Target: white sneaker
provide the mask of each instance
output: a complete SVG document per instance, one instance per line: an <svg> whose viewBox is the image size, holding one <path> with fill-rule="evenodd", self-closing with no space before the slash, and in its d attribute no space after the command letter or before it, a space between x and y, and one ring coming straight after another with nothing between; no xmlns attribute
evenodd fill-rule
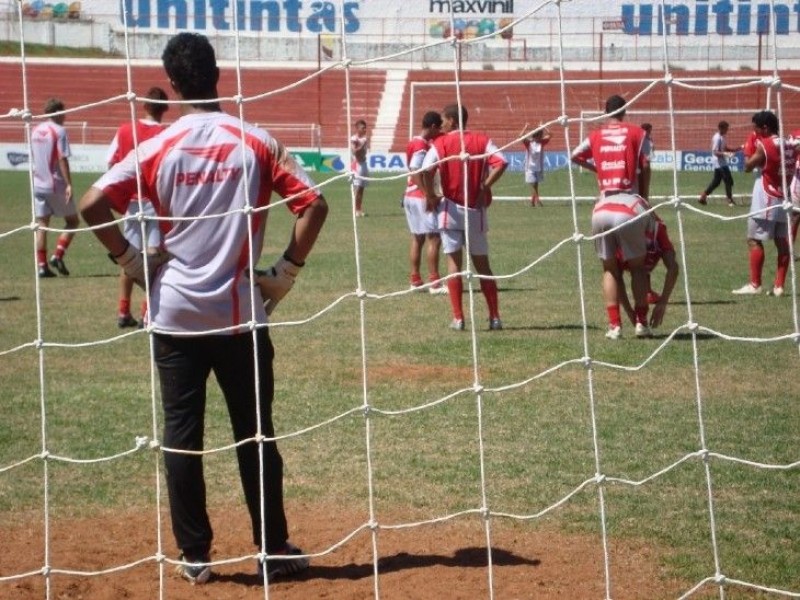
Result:
<svg viewBox="0 0 800 600"><path fill-rule="evenodd" d="M775 286L772 290L767 292L767 295L776 297L780 297L784 295L784 288L779 286Z"/></svg>
<svg viewBox="0 0 800 600"><path fill-rule="evenodd" d="M732 294L737 295L755 295L760 294L762 290L760 286L756 286L751 283L748 283L740 288L732 290Z"/></svg>
<svg viewBox="0 0 800 600"><path fill-rule="evenodd" d="M635 334L637 338L652 338L652 333L649 327L642 323L636 323L635 328Z"/></svg>
<svg viewBox="0 0 800 600"><path fill-rule="evenodd" d="M438 285L440 286L435 286L428 288L429 293L432 295L444 295L448 294L448 292L447 288L443 285Z"/></svg>
<svg viewBox="0 0 800 600"><path fill-rule="evenodd" d="M461 331L465 330L465 324L463 320L461 319L453 319L449 327L454 330Z"/></svg>
<svg viewBox="0 0 800 600"><path fill-rule="evenodd" d="M617 340L621 338L621 326L613 326L608 329L605 335L606 338L612 340Z"/></svg>

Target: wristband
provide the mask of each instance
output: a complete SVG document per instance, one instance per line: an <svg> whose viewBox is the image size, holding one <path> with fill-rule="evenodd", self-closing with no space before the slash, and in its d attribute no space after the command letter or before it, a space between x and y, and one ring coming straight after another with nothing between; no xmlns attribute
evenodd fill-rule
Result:
<svg viewBox="0 0 800 600"><path fill-rule="evenodd" d="M118 259L125 254L130 246L130 241L129 243L126 239L126 244L125 248L122 253L121 253L117 255L113 255L110 251L108 254L109 259L116 264L118 264Z"/></svg>
<svg viewBox="0 0 800 600"><path fill-rule="evenodd" d="M306 262L302 261L299 261L301 262L296 261L289 256L287 252L284 252L283 256L284 260L285 260L295 266L300 268L304 266Z"/></svg>

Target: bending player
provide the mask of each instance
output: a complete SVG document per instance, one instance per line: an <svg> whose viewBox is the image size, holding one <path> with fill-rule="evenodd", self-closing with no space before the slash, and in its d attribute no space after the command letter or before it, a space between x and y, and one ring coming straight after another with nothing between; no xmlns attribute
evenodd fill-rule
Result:
<svg viewBox="0 0 800 600"><path fill-rule="evenodd" d="M411 237L409 255L410 271L410 285L416 288L424 285L420 272L422 252L424 245L429 278L433 285L428 288L431 294L447 294L447 289L439 280L439 256L441 241L438 229L436 212L428 211L422 187L422 173L409 174L408 182L403 201L403 205ZM410 171L419 171L432 140L441 135L442 118L438 112L430 111L423 116L421 132L410 140L406 149L407 166Z"/></svg>
<svg viewBox="0 0 800 600"><path fill-rule="evenodd" d="M163 115L168 109L168 105L155 102L144 102L143 107L147 116L133 123L127 122L120 125L109 148L107 159L109 168L121 161L134 147L134 135L137 144L153 137L165 129L165 125L161 123ZM125 216L123 231L124 236L133 246L144 249L149 254L158 254L162 241L158 220L144 220L146 244L142 238L142 225L136 218L141 207L142 216L155 217L156 213L150 200L145 197L140 200L137 193L131 197ZM118 328L144 326L147 310L147 299L143 300L141 310L141 322L131 316L130 307L134 281L121 268L119 282ZM146 94L147 100L166 101L168 96L161 87L152 87Z"/></svg>
<svg viewBox="0 0 800 600"><path fill-rule="evenodd" d="M668 235L666 226L656 214L652 213L653 218L646 232L647 252L644 265L648 280L648 304L655 304L651 318L651 324L655 327L661 324L670 298L675 286L679 273L679 269L673 245ZM617 260L620 272L619 284L620 288L619 296L620 302L632 324L636 323L635 311L630 303L625 286L623 271L630 271L630 267L622 255L621 249L617 248ZM650 287L650 275L659 262L663 262L667 270L665 275L661 293L657 295Z"/></svg>
<svg viewBox="0 0 800 600"><path fill-rule="evenodd" d="M597 236L595 246L603 267L602 288L609 324L606 338L617 339L621 336L620 295L620 273L616 255L618 247L630 267L634 302L635 335L639 338L652 336L648 323L646 253L646 232L652 219L649 215L643 216L650 208L647 202L649 161L643 151L645 133L639 126L623 123L626 102L621 96L613 95L606 100L605 111L609 119L602 127L595 130L573 151L571 161L596 173L601 195L595 205L592 217L592 234ZM662 312L651 320L649 325L658 326L664 316ZM606 234L609 230L617 228L613 233Z"/></svg>

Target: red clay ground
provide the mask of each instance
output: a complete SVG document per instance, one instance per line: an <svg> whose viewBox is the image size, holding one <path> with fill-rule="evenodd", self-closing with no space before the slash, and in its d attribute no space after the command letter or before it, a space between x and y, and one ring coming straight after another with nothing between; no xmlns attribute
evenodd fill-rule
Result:
<svg viewBox="0 0 800 600"><path fill-rule="evenodd" d="M478 600L489 597L484 531L476 519L468 518L437 525L398 531L380 531L378 541L380 598L384 600L434 599L439 600ZM537 599L602 599L606 597L601 546L598 538L552 532L535 523L517 524L497 520L493 525L493 598L506 600ZM152 517L138 513L114 514L52 525L51 562L59 567L98 571L154 554L156 539ZM269 599L289 600L312 599L360 600L375 598L371 536L365 531L331 554L313 559L310 570L297 579L271 583ZM642 544L615 541L611 550L612 596L616 600L675 598L691 586L664 578L657 552ZM131 569L98 577L53 576L48 597L55 600L159 599L158 567L151 561ZM193 587L166 568L164 600L205 600L256 599L266 597L252 562L218 566L210 583ZM350 514L331 506L294 505L290 518L293 540L309 552L321 552L338 541L344 531L351 531L363 522L363 515ZM36 570L42 563L41 523L5 525L0 531L4 551L0 554L0 576ZM211 511L217 537L211 559L240 556L250 551L244 507ZM0 598L7 600L40 600L47 597L44 578L39 575L0 584ZM177 556L168 530L163 541L168 556Z"/></svg>

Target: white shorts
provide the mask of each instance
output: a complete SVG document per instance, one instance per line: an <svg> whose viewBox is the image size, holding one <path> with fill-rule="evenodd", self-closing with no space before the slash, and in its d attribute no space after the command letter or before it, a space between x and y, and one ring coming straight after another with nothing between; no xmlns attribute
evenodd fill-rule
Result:
<svg viewBox="0 0 800 600"><path fill-rule="evenodd" d="M431 212L425 211L426 203L424 198L406 196L403 201L403 205L409 229L412 234L417 235L425 235L438 233L437 216L435 211Z"/></svg>
<svg viewBox="0 0 800 600"><path fill-rule="evenodd" d="M622 226L612 234L604 235L595 239L595 246L598 257L605 261L615 257L617 248L621 248L624 259L629 260L645 256L647 251L647 245L646 232L652 217L648 216L634 221L637 216L646 212L649 208L645 200L637 195L629 193L620 193L602 198L597 202L592 215L592 234L597 235L619 226Z"/></svg>
<svg viewBox="0 0 800 600"><path fill-rule="evenodd" d="M160 248L162 241L161 232L159 226L159 222L154 220L145 220L141 222L135 217L139 212L139 206L138 202L130 202L125 216L130 218L124 221L123 230L124 237L134 246L139 249L152 248ZM151 202L147 201L142 203L142 212L145 216L156 217L156 212ZM147 243L145 247L142 242L142 223L144 226Z"/></svg>
<svg viewBox="0 0 800 600"><path fill-rule="evenodd" d="M467 242L465 231L465 225L468 219L469 229L469 251L471 255L483 256L488 255L488 240L486 234L488 230L488 221L486 207L468 209L456 203L445 198L441 202L438 208L438 221L442 245L442 251L447 255L458 251L465 247Z"/></svg>
<svg viewBox="0 0 800 600"><path fill-rule="evenodd" d="M69 217L77 214L75 203L72 199L66 199L64 192L48 193L35 192L34 197L34 210L36 218L46 218L51 216L62 217Z"/></svg>
<svg viewBox="0 0 800 600"><path fill-rule="evenodd" d="M525 171L525 182L529 184L539 183L544 181L544 171Z"/></svg>
<svg viewBox="0 0 800 600"><path fill-rule="evenodd" d="M749 217L747 224L747 238L750 239L762 241L779 238L788 238L788 226L786 221L779 221Z"/></svg>
<svg viewBox="0 0 800 600"><path fill-rule="evenodd" d="M790 185L790 197L794 208L800 208L800 179L796 174L792 179Z"/></svg>
<svg viewBox="0 0 800 600"><path fill-rule="evenodd" d="M357 162L353 162L351 166L351 171L355 176L352 186L356 188L366 188L368 183L363 177L369 177L369 170L366 162L362 163Z"/></svg>

